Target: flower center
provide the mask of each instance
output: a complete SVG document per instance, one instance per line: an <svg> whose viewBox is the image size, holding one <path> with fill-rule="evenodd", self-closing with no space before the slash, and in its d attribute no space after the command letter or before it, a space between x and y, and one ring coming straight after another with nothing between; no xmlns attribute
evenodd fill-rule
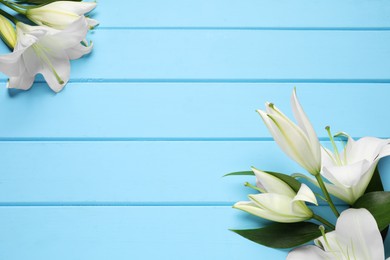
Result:
<svg viewBox="0 0 390 260"><path fill-rule="evenodd" d="M57 72L51 61L47 56L45 48L39 44L35 43L37 44L33 44L32 47L38 57L46 64L47 64L50 69L53 73L58 83L62 85L64 82Z"/></svg>

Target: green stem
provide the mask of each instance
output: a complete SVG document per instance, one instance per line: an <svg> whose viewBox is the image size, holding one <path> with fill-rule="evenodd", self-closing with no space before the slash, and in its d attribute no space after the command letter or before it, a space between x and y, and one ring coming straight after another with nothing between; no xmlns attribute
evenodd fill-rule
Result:
<svg viewBox="0 0 390 260"><path fill-rule="evenodd" d="M331 209L337 218L340 215L335 206L333 202L330 197L330 196L322 179L320 174L315 175L315 176L320 187Z"/></svg>
<svg viewBox="0 0 390 260"><path fill-rule="evenodd" d="M312 218L322 223L327 226L333 230L335 230L335 226L331 223L325 219L318 215L314 214L313 214Z"/></svg>
<svg viewBox="0 0 390 260"><path fill-rule="evenodd" d="M0 9L0 15L4 16L6 18L15 24L20 21L15 17L4 11L5 10Z"/></svg>
<svg viewBox="0 0 390 260"><path fill-rule="evenodd" d="M32 9L46 5L47 4L42 4L38 6L39 5L31 5L29 6L20 4L13 2L11 3L16 7L18 7L22 9Z"/></svg>
<svg viewBox="0 0 390 260"><path fill-rule="evenodd" d="M4 5L20 14L21 14L25 15L26 14L26 10L20 9L22 8L18 6L18 7L14 4L6 0L0 0L0 3L4 4Z"/></svg>

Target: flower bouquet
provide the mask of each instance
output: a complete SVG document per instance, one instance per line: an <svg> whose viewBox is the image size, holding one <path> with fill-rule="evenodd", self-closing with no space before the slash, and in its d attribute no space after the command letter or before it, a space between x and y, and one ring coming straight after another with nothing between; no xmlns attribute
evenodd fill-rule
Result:
<svg viewBox="0 0 390 260"><path fill-rule="evenodd" d="M310 175L299 174L287 175L282 173L260 170L252 167L252 171L234 172L226 176L243 175L253 175L256 179L256 185L244 183L258 193L249 195L249 201L237 202L233 207L261 218L274 222L259 229L240 230L232 230L238 234L257 243L274 248L295 248L288 254L287 259L349 259L376 260L385 259L383 240L386 236L388 227L390 223L390 192L384 191L377 165L379 160L384 157L390 155L390 140L368 137L363 137L356 141L345 133L341 132L335 135L331 134L330 127L325 128L328 134L333 151L321 145L315 132L308 118L299 102L294 88L291 100L293 113L297 124L292 121L272 103L266 103L266 109L257 111L276 142L283 151L287 155L305 169ZM337 219L335 224L316 212L319 199L328 205ZM340 213L333 201L335 197L345 202L348 208ZM322 194L312 192L312 188L320 190ZM306 244L314 239L314 245ZM335 138L340 138L341 142L336 142Z"/></svg>
<svg viewBox="0 0 390 260"><path fill-rule="evenodd" d="M7 87L26 90L31 87L37 74L42 74L50 87L53 91L58 92L65 86L70 77L70 60L78 59L92 50L93 44L85 39L88 31L98 25L97 21L83 16L96 7L96 2L66 1L44 0L22 0L16 1L4 0L0 0L0 6L8 8L9 12L0 8L0 35L2 40L13 52L0 57L0 71L9 76Z"/></svg>

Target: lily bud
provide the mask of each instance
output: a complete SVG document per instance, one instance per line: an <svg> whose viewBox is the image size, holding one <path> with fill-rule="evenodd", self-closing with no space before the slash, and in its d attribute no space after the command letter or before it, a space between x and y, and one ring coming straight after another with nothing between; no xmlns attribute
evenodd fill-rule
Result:
<svg viewBox="0 0 390 260"><path fill-rule="evenodd" d="M12 49L14 49L17 40L16 39L16 31L14 27L10 21L6 18L4 16L0 15L0 36L7 45L8 46Z"/></svg>
<svg viewBox="0 0 390 260"><path fill-rule="evenodd" d="M241 202L237 202L233 207L244 211L259 217L278 222L286 223L290 223L304 221L312 218L313 212L309 209L305 203L305 201L317 205L317 201L313 193L308 186L303 183L297 193L285 182L265 172L252 168L252 169L256 176L257 180L257 185L264 193L249 196L250 201Z"/></svg>
<svg viewBox="0 0 390 260"><path fill-rule="evenodd" d="M84 2L62 1L56 1L43 6L27 9L26 16L32 21L39 25L43 25L57 29L64 29L77 20L82 16L91 11L96 7L96 2ZM86 18L87 24L90 29L91 29L99 24L95 19Z"/></svg>
<svg viewBox="0 0 390 260"><path fill-rule="evenodd" d="M296 91L294 90L291 100L293 112L298 124L298 126L286 116L271 103L266 102L266 111L259 110L257 111L260 115L276 142L286 154L313 175L319 175L321 168L321 147L317 136L309 120L299 102L296 95Z"/></svg>

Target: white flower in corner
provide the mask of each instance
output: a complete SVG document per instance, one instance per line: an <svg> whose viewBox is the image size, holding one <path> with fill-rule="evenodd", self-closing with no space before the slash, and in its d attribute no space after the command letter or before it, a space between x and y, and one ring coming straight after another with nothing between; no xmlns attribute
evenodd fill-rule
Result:
<svg viewBox="0 0 390 260"><path fill-rule="evenodd" d="M28 90L32 85L36 74L41 73L44 77L51 89L56 92L60 91L68 81L70 76L70 60L77 59L91 51L92 45L81 44L87 33L86 21L84 17L80 17L78 20L62 31L42 26L31 26L20 22L16 24L17 34L17 43L13 52L6 55L0 56L0 70L10 77L7 87Z"/></svg>
<svg viewBox="0 0 390 260"><path fill-rule="evenodd" d="M381 235L374 217L365 209L348 209L341 213L341 214L337 221L335 231L330 232L315 240L316 246L312 245L302 246L291 251L286 258L288 260L300 260L304 259L317 260L385 260L384 247Z"/></svg>
<svg viewBox="0 0 390 260"><path fill-rule="evenodd" d="M323 166L321 174L333 184L326 183L327 188L330 193L348 203L353 204L357 199L363 195L371 179L380 158L390 155L390 140L382 139L371 137L365 137L355 141L350 136L343 152L339 153L332 137L331 140L335 149L335 154L323 147L322 158L322 164Z"/></svg>
<svg viewBox="0 0 390 260"><path fill-rule="evenodd" d="M321 167L321 152L319 140L309 120L299 102L296 95L296 91L294 89L291 100L293 112L298 124L298 126L287 117L271 103L266 102L266 111L257 110L276 142L288 156L298 163L310 173L314 175L319 174Z"/></svg>
<svg viewBox="0 0 390 260"><path fill-rule="evenodd" d="M278 222L289 223L303 221L312 218L313 212L306 206L305 201L318 205L314 193L304 184L302 184L297 194L287 183L265 172L252 168L252 169L256 176L257 180L257 185L263 193L254 195L249 195L250 202L237 202L233 207L263 218Z"/></svg>
<svg viewBox="0 0 390 260"><path fill-rule="evenodd" d="M84 2L62 1L56 1L39 7L27 9L26 16L31 20L39 25L43 25L58 29L64 29L70 24L74 22L82 16L87 13L93 10L96 6L96 2ZM98 23L95 19L86 18L89 28L95 27Z"/></svg>

